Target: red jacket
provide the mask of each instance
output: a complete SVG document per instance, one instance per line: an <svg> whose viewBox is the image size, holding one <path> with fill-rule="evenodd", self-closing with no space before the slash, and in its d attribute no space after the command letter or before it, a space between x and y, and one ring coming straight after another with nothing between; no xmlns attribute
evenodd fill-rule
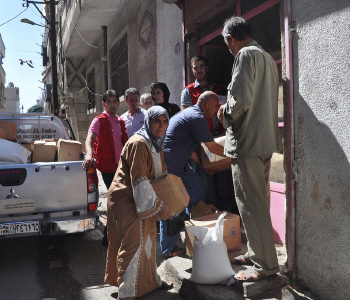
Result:
<svg viewBox="0 0 350 300"><path fill-rule="evenodd" d="M192 105L194 105L196 104L199 97L204 91L202 90L200 86L195 87L195 83L193 83L185 87L188 88L188 89L192 99ZM222 91L221 90L221 86L217 84L213 87L212 91L218 95L221 95ZM213 123L212 118L206 118L211 132L213 135ZM219 132L220 133L224 131L222 123L219 123L218 133Z"/></svg>
<svg viewBox="0 0 350 300"><path fill-rule="evenodd" d="M94 157L96 161L95 165L98 170L104 173L111 173L115 172L117 168L117 164L115 161L115 154L113 134L110 123L108 120L106 115L102 114L96 117L99 119L100 127L98 138L98 142L95 142L93 146ZM124 145L128 139L125 127L125 123L122 119L118 117L118 120L121 128L122 134L122 144Z"/></svg>

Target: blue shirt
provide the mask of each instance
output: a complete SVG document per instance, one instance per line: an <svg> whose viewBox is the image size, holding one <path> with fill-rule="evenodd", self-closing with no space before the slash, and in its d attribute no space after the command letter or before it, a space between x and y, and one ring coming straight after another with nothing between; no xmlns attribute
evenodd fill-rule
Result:
<svg viewBox="0 0 350 300"><path fill-rule="evenodd" d="M201 143L211 142L214 140L209 128L207 121L200 107L196 104L178 113L170 119L169 125L166 134L164 146L164 159L168 169L168 172L180 176L182 175L187 162L196 148Z"/></svg>
<svg viewBox="0 0 350 300"><path fill-rule="evenodd" d="M192 97L188 88L189 87L185 87L181 94L181 105L192 105ZM209 82L209 86L207 87L201 86L197 80L195 80L195 84L194 86L195 88L199 87L201 88L203 92L208 91L213 91L213 90L216 85L215 83ZM218 130L219 126L219 121L217 117L217 113L216 113L212 116L213 126L213 135L219 134Z"/></svg>
<svg viewBox="0 0 350 300"><path fill-rule="evenodd" d="M144 119L146 111L144 109L140 108L139 109L132 117L130 114L129 110L122 115L121 116L120 118L124 120L127 134L129 139L136 131L137 131L142 127L144 123Z"/></svg>

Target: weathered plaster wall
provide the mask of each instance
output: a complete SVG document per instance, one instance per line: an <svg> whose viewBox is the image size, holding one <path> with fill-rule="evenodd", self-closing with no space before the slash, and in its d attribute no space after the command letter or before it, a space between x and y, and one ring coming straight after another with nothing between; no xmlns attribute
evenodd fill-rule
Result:
<svg viewBox="0 0 350 300"><path fill-rule="evenodd" d="M350 4L348 0L329 1L325 0L292 0L292 18L295 28L293 36L294 115L295 157L295 170L297 183L296 194L296 270L300 282L309 287L322 299L350 299L350 204L350 126L348 121L350 117L350 71L350 54L348 46L350 42Z"/></svg>
<svg viewBox="0 0 350 300"><path fill-rule="evenodd" d="M165 82L170 90L170 102L178 104L180 106L181 93L184 87L183 78L183 49L182 26L182 12L180 8L174 4L168 4L161 0L157 0L157 24L156 28L157 34L157 80Z"/></svg>
<svg viewBox="0 0 350 300"><path fill-rule="evenodd" d="M181 10L175 5L166 4L160 0L147 0L141 1L135 0L121 1L118 14L107 26L107 57L109 88L111 88L111 69L110 54L111 50L126 33L127 37L129 82L129 87L136 87L141 93L148 92L150 83L156 80L162 80L168 84L171 94L171 102L180 103L180 95L183 88L182 67L182 20ZM100 38L94 41L93 45L88 48L87 54L84 58L84 68L87 75L93 68L95 75L95 94L104 94L104 73L103 32L100 28ZM79 130L86 132L93 118L103 111L101 97L95 95L96 109L87 113L87 93L82 93L81 97L77 97L72 107L75 111L73 124L77 126ZM123 100L116 114L120 115L129 109ZM70 93L77 92L85 87L85 81L80 88L69 88ZM72 49L72 55L70 59L74 62L79 58ZM64 24L68 27L72 27L72 20L65 19ZM79 41L82 48L88 46L80 37ZM69 39L64 36L63 43L68 45ZM175 54L175 47L179 43L179 52ZM63 35L67 35L68 29L66 28Z"/></svg>
<svg viewBox="0 0 350 300"><path fill-rule="evenodd" d="M129 85L130 87L134 87L140 90L140 93L146 92L149 85L152 81L156 80L156 6L156 1L150 0L144 1L127 1L121 12L108 27L108 46L110 50L121 37L126 33L128 42ZM140 36L141 34L146 41L142 42Z"/></svg>

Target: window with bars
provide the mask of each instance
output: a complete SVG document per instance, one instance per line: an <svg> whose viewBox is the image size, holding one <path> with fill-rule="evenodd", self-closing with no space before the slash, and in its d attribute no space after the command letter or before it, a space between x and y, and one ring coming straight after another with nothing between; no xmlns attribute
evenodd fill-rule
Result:
<svg viewBox="0 0 350 300"><path fill-rule="evenodd" d="M91 109L95 108L96 104L95 103L95 71L93 68L87 75L88 94L88 110Z"/></svg>
<svg viewBox="0 0 350 300"><path fill-rule="evenodd" d="M119 95L123 95L125 91L129 86L128 60L128 54L127 35L125 34L112 48L110 52L111 76L111 86Z"/></svg>

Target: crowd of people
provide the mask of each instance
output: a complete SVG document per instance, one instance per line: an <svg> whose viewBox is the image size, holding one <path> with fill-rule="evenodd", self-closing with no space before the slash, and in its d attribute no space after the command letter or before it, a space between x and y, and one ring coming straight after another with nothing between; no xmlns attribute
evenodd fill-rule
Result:
<svg viewBox="0 0 350 300"><path fill-rule="evenodd" d="M159 279L156 264L156 241L157 229L155 215L160 215L160 243L162 254L167 257L184 255L184 250L175 246L178 236L168 237L166 220L172 217L169 207L154 192L151 181L168 172L181 178L190 197L186 212L190 215L191 208L200 201L206 203L210 201L208 174L202 167L199 149L201 142L214 154L231 157L231 171L214 173L214 179L218 192L218 207L223 210L232 211L234 197L246 232L248 252L235 258L231 262L237 264L251 264L252 268L247 268L235 276L237 280L256 281L272 276L279 271L269 210L270 201L269 174L272 153L276 151L278 143L277 123L278 77L276 65L271 56L261 48L253 38L250 26L240 17L233 17L225 22L222 35L227 46L235 58L231 82L227 88L227 103L220 105L218 97L221 93L221 86L208 80L208 60L202 56L194 56L190 62L195 81L184 88L181 95L181 111L178 105L170 102L170 93L166 83L157 81L150 84L149 92L141 95L135 87L125 90L125 100L129 109L119 118L116 113L120 103L116 92L110 89L103 94L102 105L106 110L92 121L86 140L86 156L82 166L87 169L94 165L101 172L103 180L109 190L107 208L107 231L108 243L105 282L118 287L118 299L135 299L155 289L172 289L173 283ZM233 178L234 196L230 193L223 178ZM225 146L215 143L214 136L226 134Z"/></svg>

